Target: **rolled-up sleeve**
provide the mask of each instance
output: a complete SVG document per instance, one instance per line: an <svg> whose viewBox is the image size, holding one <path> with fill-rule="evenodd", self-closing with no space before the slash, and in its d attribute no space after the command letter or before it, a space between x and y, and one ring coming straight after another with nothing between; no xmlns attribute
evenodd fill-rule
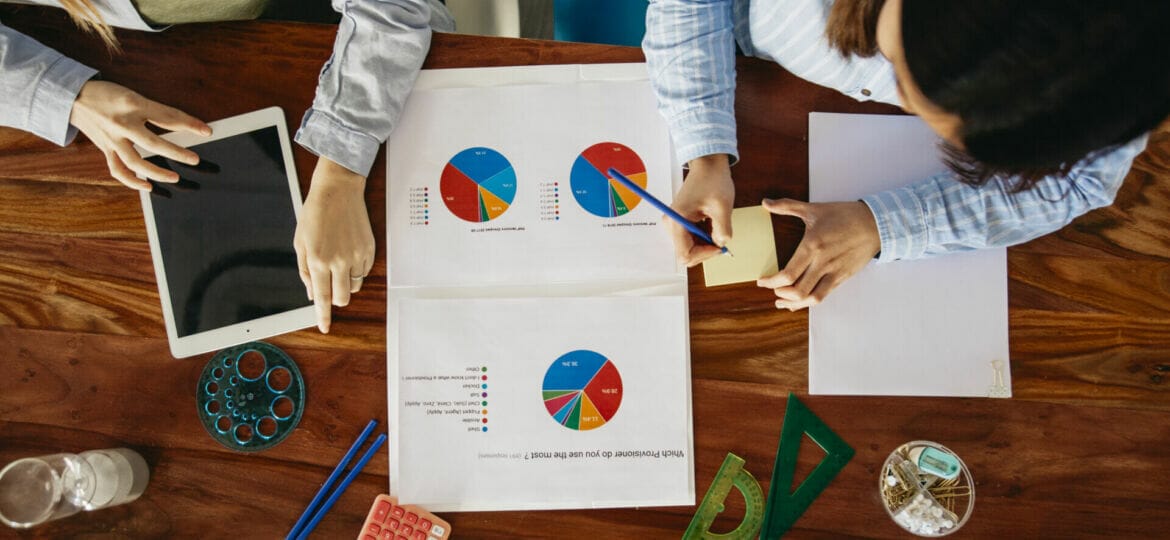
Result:
<svg viewBox="0 0 1170 540"><path fill-rule="evenodd" d="M81 88L97 71L71 59L31 38L0 24L0 117L0 125L24 130L62 146L70 143L78 131L68 123L73 104Z"/></svg>
<svg viewBox="0 0 1170 540"><path fill-rule="evenodd" d="M733 5L731 0L651 0L647 15L647 31L642 45L647 61L651 83L658 99L659 108L669 127L679 161L684 164L693 159L712 154L729 154L734 163L738 158L734 105L735 83L735 47Z"/></svg>
<svg viewBox="0 0 1170 540"><path fill-rule="evenodd" d="M306 112L295 140L314 154L325 157L359 174L368 174L379 148L395 127L430 46L433 9L426 0L334 0L334 8L342 15L332 55L322 69L312 107ZM449 18L437 17L441 26L449 26Z"/></svg>
<svg viewBox="0 0 1170 540"><path fill-rule="evenodd" d="M878 227L881 243L879 262L923 258L953 252L1018 244L1059 229L1086 212L1112 203L1136 156L1146 147L1149 135L1143 135L1104 155L1086 160L1074 167L1069 174L1044 178L1030 189L1015 194L1009 189L1010 183L998 178L980 186L962 184L953 173L945 173L908 186L871 195L863 198L873 213Z"/></svg>

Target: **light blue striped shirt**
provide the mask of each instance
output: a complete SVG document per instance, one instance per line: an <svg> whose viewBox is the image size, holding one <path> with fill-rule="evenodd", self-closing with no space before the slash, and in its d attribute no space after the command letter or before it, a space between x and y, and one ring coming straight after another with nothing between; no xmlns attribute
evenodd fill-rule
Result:
<svg viewBox="0 0 1170 540"><path fill-rule="evenodd" d="M681 163L703 156L722 153L738 158L734 108L736 43L748 55L770 60L802 78L839 91L860 101L873 100L900 106L892 64L882 56L843 58L828 43L824 33L832 0L651 0L643 45L661 112L668 122ZM927 257L945 253L1018 244L1059 229L1079 215L1112 202L1136 155L1144 150L1149 135L1143 135L1109 153L1077 164L1069 175L1048 177L1026 192L1010 194L1007 181L996 179L976 188L961 183L953 173L944 173L898 189L873 194L862 199L874 214L881 241L880 262Z"/></svg>

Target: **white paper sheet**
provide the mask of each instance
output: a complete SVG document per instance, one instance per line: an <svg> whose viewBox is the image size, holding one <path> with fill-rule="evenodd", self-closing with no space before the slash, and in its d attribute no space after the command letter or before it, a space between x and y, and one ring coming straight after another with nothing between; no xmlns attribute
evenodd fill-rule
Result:
<svg viewBox="0 0 1170 540"><path fill-rule="evenodd" d="M692 504L689 369L678 360L687 356L685 299L679 297L403 300L400 307L401 329L398 402L400 431L415 439L400 446L399 466L403 473L397 487L400 500L436 511L574 508Z"/></svg>
<svg viewBox="0 0 1170 540"><path fill-rule="evenodd" d="M637 156L623 173L630 177L645 171L646 190L667 203L672 199L673 179L668 131L656 108L647 80L466 88L435 88L414 91L388 146L388 229L396 244L390 254L390 281L392 286L433 286L540 283L651 277L674 273L676 265L660 212L640 200L627 201L626 208L610 207L614 197L602 176L599 189L587 194L579 183L593 179L575 169L580 155L604 148L612 164L622 163L631 152ZM486 167L481 175L469 169L465 178L447 168L461 166L461 151L486 147L485 161L494 151L511 165L503 181L489 179L497 167ZM473 180L500 197L502 211L476 207ZM596 176L592 167L580 170Z"/></svg>
<svg viewBox="0 0 1170 540"><path fill-rule="evenodd" d="M638 154L646 167L648 189L668 202L682 182L681 167L670 158L668 133L654 108L644 63L423 70L400 125L388 145L388 212L387 372L390 492L404 502L421 502L434 511L694 504L686 272L674 262L672 247L654 211L644 202L617 216L603 218L584 211L557 178L570 177L578 153L599 141L616 142ZM520 389L496 404L488 391L489 435L511 427L549 448L582 455L538 459L562 463L527 463L524 472L539 472L535 479L564 475L575 478L565 495L564 484L516 489L515 464L444 448L448 439L432 432L443 415L418 418L398 397L443 390L441 386L427 387L406 369L431 369L401 352L407 345L427 351L426 337L444 352L460 346L480 359L486 352L516 350L513 360L535 353L522 328L567 325L572 331L552 330L533 339L549 346L542 355L563 354L582 339L601 350L606 340L580 334L579 327L595 323L620 342L639 341L625 350L607 353L632 386L615 417L599 428L571 433L545 411L540 384L535 399L526 390L536 369L515 363L519 376L499 384ZM516 193L506 211L483 223L460 222L433 190L442 186L434 165L473 145L488 146L506 155L517 174ZM670 410L657 414L652 431L675 446L630 451L657 452L659 457L611 455L601 464L601 448L581 449L584 440L645 441L622 435L628 422L641 422L646 395L661 395ZM655 342L653 365L666 368L668 385L642 392L643 367L626 367L625 355L643 350ZM469 463L487 465L488 476L449 474L451 466L467 467ZM442 355L433 364L467 370L466 356ZM588 477L596 472L612 483L617 489L602 489ZM505 326L505 331L481 333L484 324ZM469 436L470 423L446 435ZM532 181L532 170L551 176ZM610 327L609 319L626 322L622 328ZM557 437L539 435L551 425ZM421 213L425 226L410 225ZM628 312L647 318L628 320ZM437 215L448 223L425 219ZM681 374L683 385L670 383Z"/></svg>
<svg viewBox="0 0 1170 540"><path fill-rule="evenodd" d="M926 260L873 263L839 287L809 313L809 394L1010 397L1011 390L1008 342L1006 249L998 248L950 255ZM810 117L810 201L817 202L853 200L870 193L901 186L945 170L936 147L937 137L917 117L812 113Z"/></svg>

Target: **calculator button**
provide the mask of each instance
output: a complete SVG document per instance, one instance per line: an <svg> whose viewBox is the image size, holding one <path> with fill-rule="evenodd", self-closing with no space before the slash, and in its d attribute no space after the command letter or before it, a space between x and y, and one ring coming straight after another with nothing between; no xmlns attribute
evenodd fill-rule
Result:
<svg viewBox="0 0 1170 540"><path fill-rule="evenodd" d="M446 532L445 528L438 524L434 524L430 531L431 534L440 537L442 537Z"/></svg>
<svg viewBox="0 0 1170 540"><path fill-rule="evenodd" d="M405 536L400 535L398 536L397 536L396 540L410 540L409 538Z"/></svg>
<svg viewBox="0 0 1170 540"><path fill-rule="evenodd" d="M413 513L407 513L405 517L405 522L411 524L415 524L418 519L418 518L417 514Z"/></svg>
<svg viewBox="0 0 1170 540"><path fill-rule="evenodd" d="M385 520L387 514L391 507L391 503L384 501L379 501L376 505L374 515L374 520L379 523Z"/></svg>
<svg viewBox="0 0 1170 540"><path fill-rule="evenodd" d="M395 535L393 531L388 529L384 529L379 537L379 540L394 540Z"/></svg>
<svg viewBox="0 0 1170 540"><path fill-rule="evenodd" d="M364 535L361 539L362 540L379 540L374 536L368 535Z"/></svg>
<svg viewBox="0 0 1170 540"><path fill-rule="evenodd" d="M399 528L400 524L398 520L394 519L390 519L386 525L387 529L392 530L396 530Z"/></svg>
<svg viewBox="0 0 1170 540"><path fill-rule="evenodd" d="M402 518L405 514L405 510L399 506L395 506L391 513L394 517L398 518Z"/></svg>
<svg viewBox="0 0 1170 540"><path fill-rule="evenodd" d="M404 524L399 531L400 533L404 535L409 536L413 533L414 529L410 526Z"/></svg>
<svg viewBox="0 0 1170 540"><path fill-rule="evenodd" d="M414 540L426 540L426 536L427 536L424 532L420 530L416 530L413 537L411 538Z"/></svg>
<svg viewBox="0 0 1170 540"><path fill-rule="evenodd" d="M429 531L432 525L430 521L425 518L421 518L417 525L416 529L423 531Z"/></svg>
<svg viewBox="0 0 1170 540"><path fill-rule="evenodd" d="M371 523L367 529L367 533L376 537L382 528L377 524Z"/></svg>

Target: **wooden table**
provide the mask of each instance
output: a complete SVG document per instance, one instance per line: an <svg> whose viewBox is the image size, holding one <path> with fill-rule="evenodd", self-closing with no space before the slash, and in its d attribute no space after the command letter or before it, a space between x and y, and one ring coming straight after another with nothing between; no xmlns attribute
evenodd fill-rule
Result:
<svg viewBox="0 0 1170 540"><path fill-rule="evenodd" d="M904 441L925 438L942 442L966 459L978 484L974 517L956 537L1165 537L1170 516L1170 160L1170 134L1158 134L1128 177L1114 206L1084 216L1059 232L1009 250L1011 352L1015 398L1008 400L807 396L807 314L776 311L769 295L750 284L706 289L697 270L690 275L696 486L701 498L727 451L739 454L767 490L787 396L794 391L857 451L856 456L798 522L791 537L906 537L881 508L876 487L878 470L889 452ZM0 130L0 463L30 455L120 446L141 450L152 467L147 493L134 504L58 521L18 536L275 537L284 534L368 418L385 419L385 267L384 162L379 158L367 191L380 261L351 306L337 311L331 335L306 330L270 340L297 360L308 386L308 405L297 431L275 448L252 456L228 451L206 435L195 414L194 385L209 355L179 361L169 356L138 197L109 178L101 155L84 140L62 149L13 130ZM184 26L155 35L119 31L125 53L112 56L59 15L24 7L3 21L103 71L105 77L210 121L271 105L281 106L294 127L311 101L318 72L331 51L335 27L300 24L244 23ZM807 112L812 111L890 113L889 106L859 104L832 91L810 85L765 62L741 58L737 94L742 161L736 168L737 206L757 203L762 196L807 198ZM447 514L459 537L671 538L682 534L695 507L637 509ZM641 61L638 49L519 40L437 35L426 67L455 67ZM321 538L354 537L373 496L387 490L387 459L382 452L317 529ZM787 220L776 228L782 260L791 255L802 229ZM298 147L294 152L303 192L307 190L314 157ZM802 451L798 479L821 457ZM728 530L739 518L725 516L719 525ZM734 501L727 514L743 511Z"/></svg>

